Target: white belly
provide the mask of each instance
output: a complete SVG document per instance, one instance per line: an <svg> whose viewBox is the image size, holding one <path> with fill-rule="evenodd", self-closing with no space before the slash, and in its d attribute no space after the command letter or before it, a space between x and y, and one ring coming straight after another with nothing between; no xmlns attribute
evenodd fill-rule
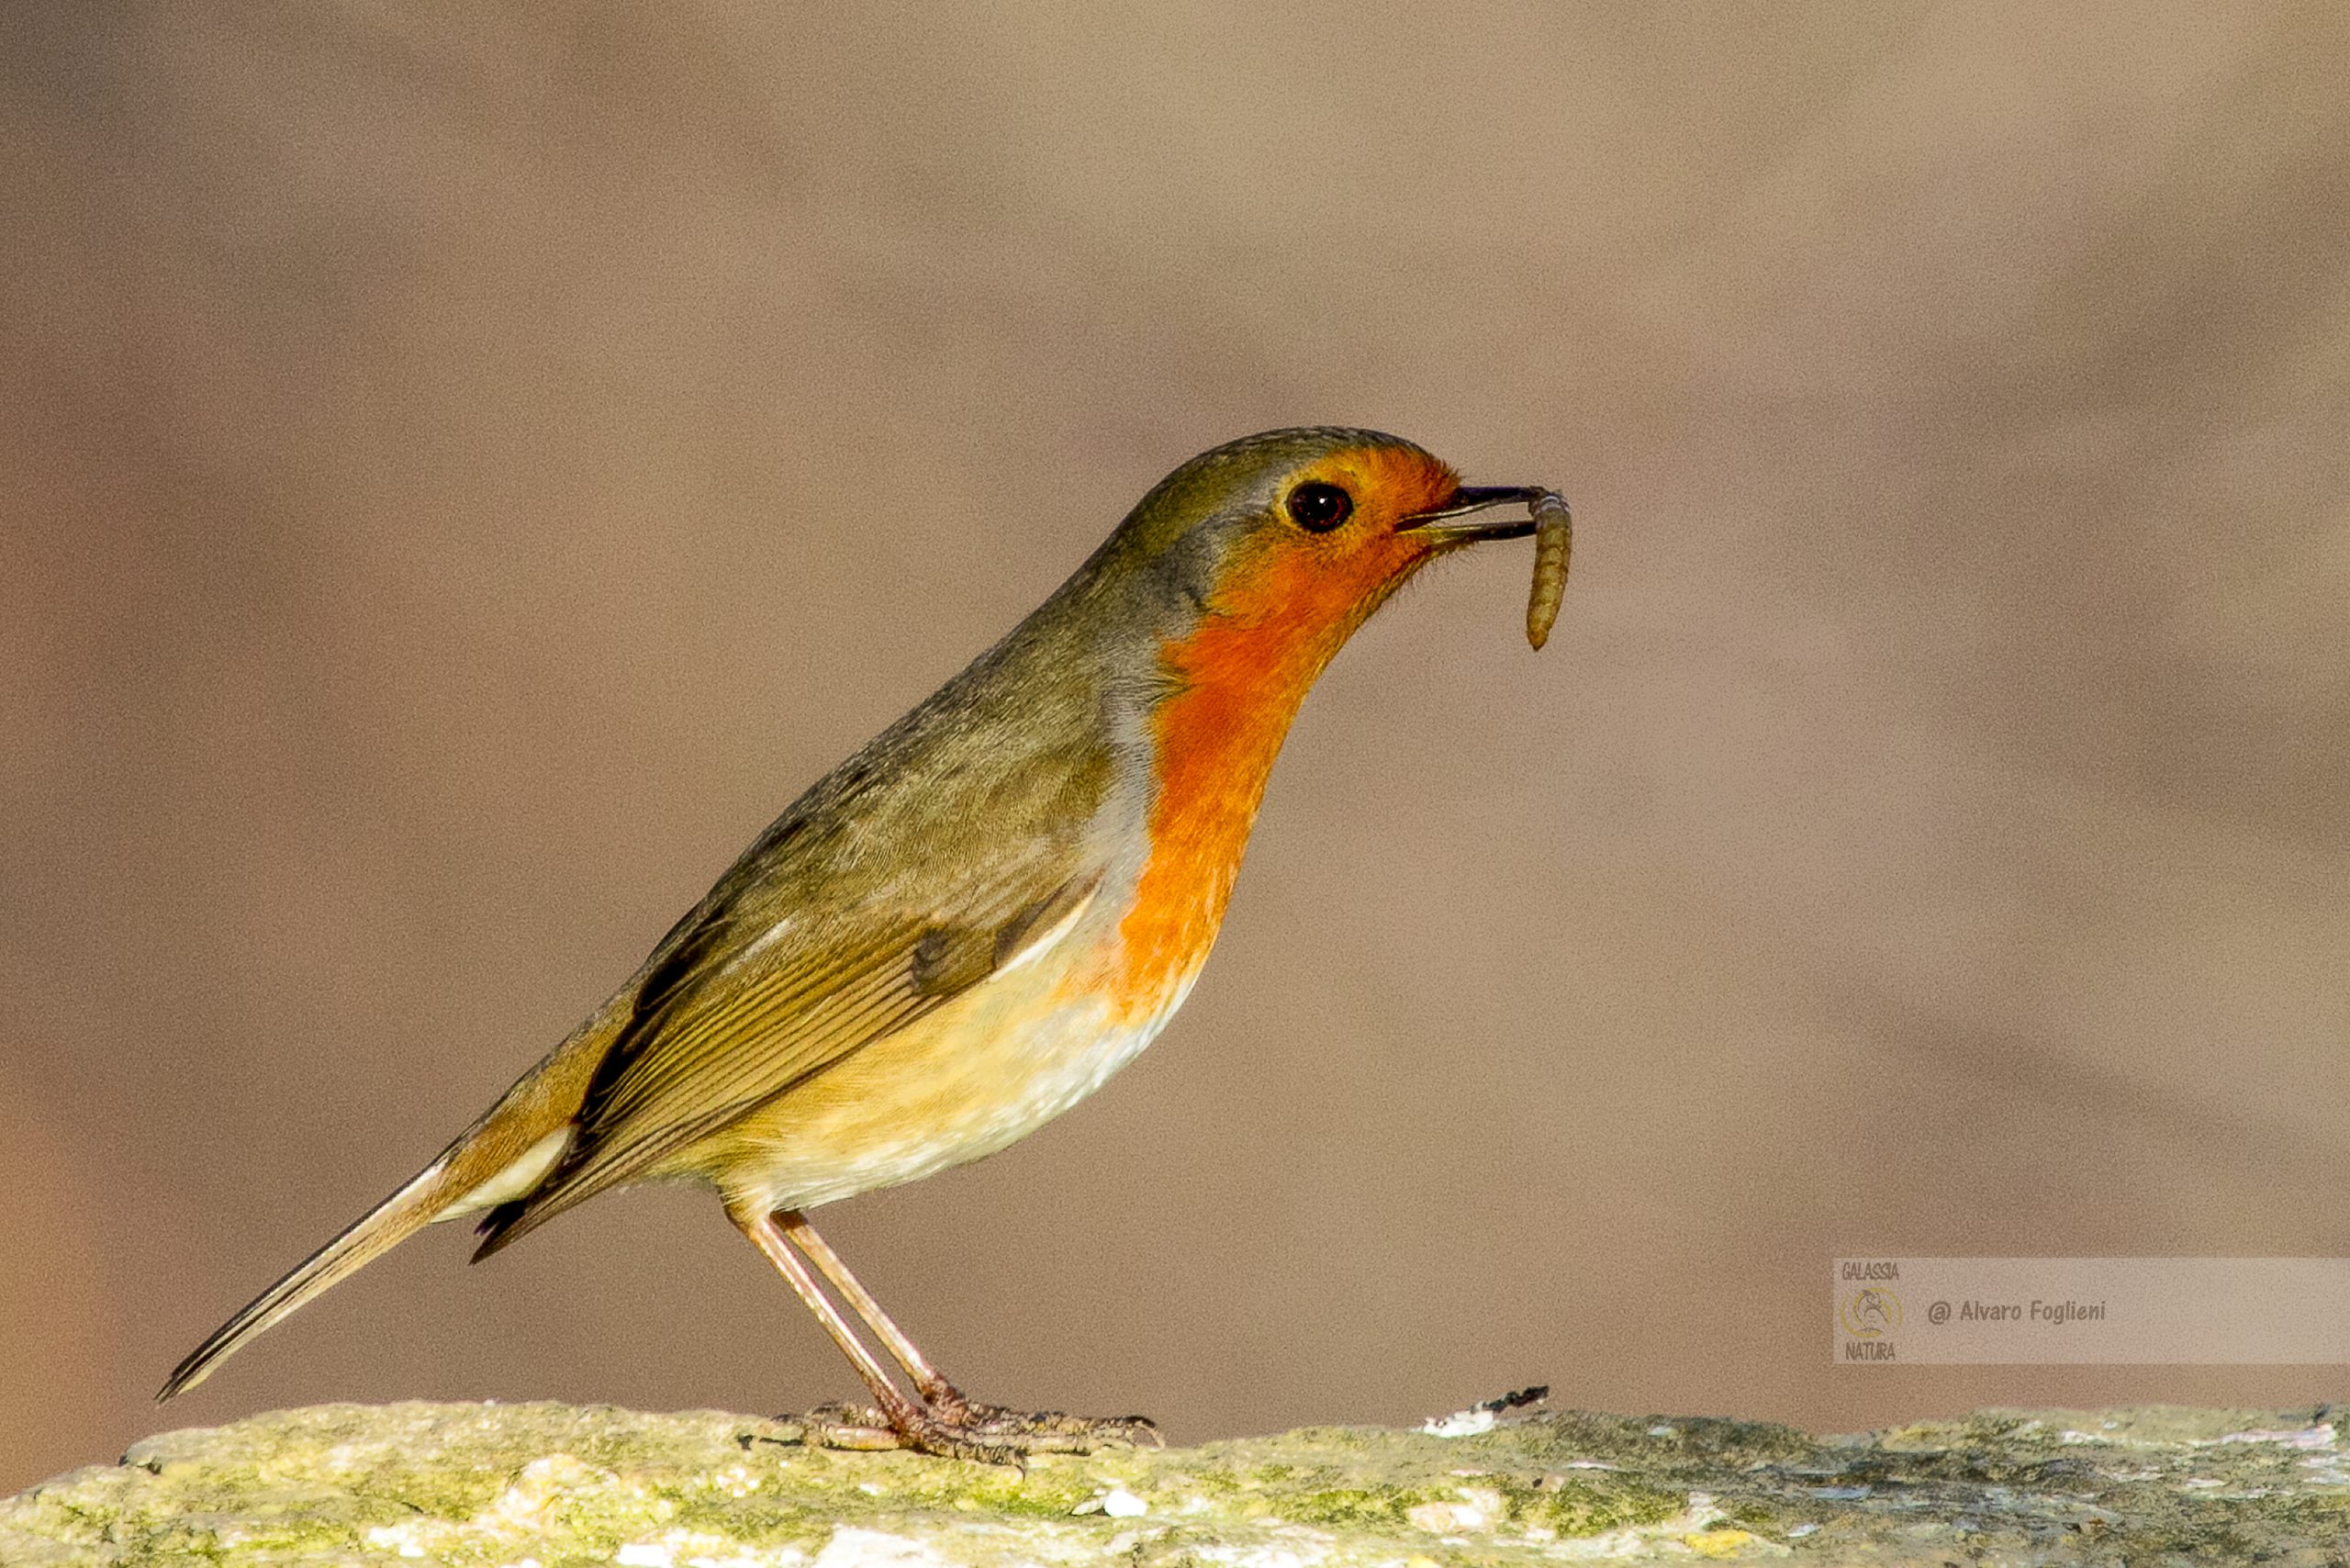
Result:
<svg viewBox="0 0 2350 1568"><path fill-rule="evenodd" d="M811 1208L874 1189L912 1181L997 1151L1035 1130L1092 1092L1154 1039L1183 999L1181 993L1141 1023L1115 1021L1108 1002L1091 997L1049 1008L1038 1006L1050 979L1040 975L1032 984L990 984L834 1067L751 1119L743 1129L756 1148L727 1172L727 1195L754 1201L764 1209Z"/></svg>

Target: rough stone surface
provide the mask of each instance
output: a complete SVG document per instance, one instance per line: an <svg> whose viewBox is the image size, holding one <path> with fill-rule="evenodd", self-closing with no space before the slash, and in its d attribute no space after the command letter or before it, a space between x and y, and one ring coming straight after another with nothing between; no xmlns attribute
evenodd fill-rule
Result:
<svg viewBox="0 0 2350 1568"><path fill-rule="evenodd" d="M141 1441L117 1465L77 1470L0 1504L0 1562L15 1568L80 1564L402 1562L643 1568L1062 1563L1265 1565L1505 1563L1594 1559L1744 1562L1792 1558L1840 1563L2350 1563L2350 1482L2331 1411L1992 1412L1845 1439L1713 1419L1559 1414L1451 1422L1463 1435L1326 1428L1172 1451L1039 1458L1026 1473L903 1455L814 1451L772 1423L714 1412L646 1415L607 1407L413 1405L316 1406Z"/></svg>

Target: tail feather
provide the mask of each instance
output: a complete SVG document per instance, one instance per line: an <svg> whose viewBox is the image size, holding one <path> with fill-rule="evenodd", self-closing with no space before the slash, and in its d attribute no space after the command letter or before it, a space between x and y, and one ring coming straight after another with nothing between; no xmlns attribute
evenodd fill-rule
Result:
<svg viewBox="0 0 2350 1568"><path fill-rule="evenodd" d="M632 981L509 1089L505 1095L423 1170L246 1305L180 1362L157 1395L164 1402L202 1382L222 1360L334 1284L427 1225L508 1204L537 1187L567 1148L574 1119L605 1048L631 1015Z"/></svg>
<svg viewBox="0 0 2350 1568"><path fill-rule="evenodd" d="M202 1382L218 1363L256 1336L293 1314L306 1303L437 1217L449 1202L450 1178L457 1151L453 1148L319 1249L218 1327L178 1364L156 1397L165 1402Z"/></svg>

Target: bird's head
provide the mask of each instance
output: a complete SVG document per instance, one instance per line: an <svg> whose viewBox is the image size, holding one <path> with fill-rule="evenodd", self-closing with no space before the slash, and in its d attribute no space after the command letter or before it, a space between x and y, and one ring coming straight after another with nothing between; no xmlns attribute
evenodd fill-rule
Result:
<svg viewBox="0 0 2350 1568"><path fill-rule="evenodd" d="M1196 666L1206 654L1255 666L1259 679L1278 676L1308 684L1348 636L1402 584L1434 557L1479 541L1524 537L1534 530L1522 507L1542 492L1532 487L1463 487L1449 466L1410 442L1372 431L1307 428L1266 432L1212 449L1176 469L1141 501L1105 548L1104 555L1156 590L1182 629L1169 651L1182 665Z"/></svg>

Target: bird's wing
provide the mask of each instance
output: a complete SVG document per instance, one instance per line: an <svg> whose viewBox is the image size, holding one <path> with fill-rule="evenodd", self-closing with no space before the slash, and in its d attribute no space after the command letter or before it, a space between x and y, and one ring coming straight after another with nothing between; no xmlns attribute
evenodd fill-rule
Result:
<svg viewBox="0 0 2350 1568"><path fill-rule="evenodd" d="M901 879L883 887L817 886L785 898L772 874L752 874L755 851L661 943L640 977L630 1019L611 1041L588 1087L566 1152L530 1196L492 1208L482 1221L481 1258L600 1190L644 1174L665 1159L985 980L1081 910L1102 879L1070 845L1039 839L979 874L917 882L936 902L927 909Z"/></svg>

